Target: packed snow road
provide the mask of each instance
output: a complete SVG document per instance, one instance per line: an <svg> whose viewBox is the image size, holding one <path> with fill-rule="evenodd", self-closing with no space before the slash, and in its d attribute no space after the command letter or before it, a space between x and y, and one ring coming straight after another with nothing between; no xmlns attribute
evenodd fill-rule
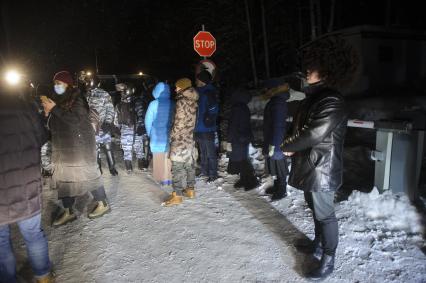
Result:
<svg viewBox="0 0 426 283"><path fill-rule="evenodd" d="M174 207L162 207L161 202L167 194L157 186L148 173L138 172L128 175L120 168L118 178L103 174L107 192L113 211L100 219L90 220L86 217L91 198L81 198L77 208L81 215L76 221L55 229L50 226L53 216L57 211L56 192L45 186L43 215L45 231L49 240L49 250L58 282L305 282L303 274L312 267L312 260L306 255L297 251L294 245L296 239L313 236L313 224L309 209L305 206L302 193L293 189L289 190L290 195L280 202L270 203L266 197L262 197L262 190L266 184L252 192L237 191L231 186L236 177L223 175L219 185L209 185L199 179L197 183L197 199L185 200L182 205ZM337 255L336 270L326 282L426 282L426 257L419 248L424 245L418 216L406 200L384 195L365 195L359 194L336 206L340 225L340 241ZM22 239L14 228L14 237L19 239L15 245L21 282L27 282L31 276ZM369 214L363 212L372 211L366 204L374 201L379 204L378 209Z"/></svg>

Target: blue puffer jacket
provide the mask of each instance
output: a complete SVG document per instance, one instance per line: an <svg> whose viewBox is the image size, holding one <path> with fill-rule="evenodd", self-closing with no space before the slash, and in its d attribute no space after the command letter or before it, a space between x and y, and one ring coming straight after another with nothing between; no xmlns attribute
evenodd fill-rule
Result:
<svg viewBox="0 0 426 283"><path fill-rule="evenodd" d="M171 128L172 122L174 115L174 102L170 100L170 87L166 83L160 82L155 87L153 91L153 95L155 99L150 103L147 111L145 117L145 125L147 133L150 138L150 148L153 153L160 152L167 152L169 149L169 133Z"/></svg>
<svg viewBox="0 0 426 283"><path fill-rule="evenodd" d="M211 83L202 87L197 88L197 92L199 93L198 108L197 119L196 126L194 132L196 133L200 133L215 132L217 129L217 118L219 111L219 107L217 99L217 90Z"/></svg>

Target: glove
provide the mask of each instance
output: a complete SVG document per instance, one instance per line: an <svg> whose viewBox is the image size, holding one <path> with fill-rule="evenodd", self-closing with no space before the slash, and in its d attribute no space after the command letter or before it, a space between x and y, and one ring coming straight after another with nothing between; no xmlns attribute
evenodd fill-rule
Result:
<svg viewBox="0 0 426 283"><path fill-rule="evenodd" d="M273 160L280 160L285 158L284 154L280 148L275 149L275 146L270 145L269 148L269 157Z"/></svg>
<svg viewBox="0 0 426 283"><path fill-rule="evenodd" d="M269 147L268 156L271 157L273 156L275 150L275 146L271 145L269 145Z"/></svg>
<svg viewBox="0 0 426 283"><path fill-rule="evenodd" d="M136 134L139 136L145 135L144 134L144 128L142 126L138 126L136 130Z"/></svg>
<svg viewBox="0 0 426 283"><path fill-rule="evenodd" d="M228 152L232 152L232 144L228 142L226 144L226 151Z"/></svg>
<svg viewBox="0 0 426 283"><path fill-rule="evenodd" d="M112 125L109 123L103 123L101 127L102 131L105 133L109 133L111 130L112 129Z"/></svg>

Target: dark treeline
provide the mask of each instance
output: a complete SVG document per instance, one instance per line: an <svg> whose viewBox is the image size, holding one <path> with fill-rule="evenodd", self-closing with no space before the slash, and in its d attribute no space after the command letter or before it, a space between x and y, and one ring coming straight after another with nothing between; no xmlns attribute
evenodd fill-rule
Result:
<svg viewBox="0 0 426 283"><path fill-rule="evenodd" d="M100 74L135 73L141 70L163 79L174 79L182 75L191 76L194 64L199 60L192 47L192 39L202 24L216 37L218 49L212 58L220 68L221 81L237 84L253 80L254 75L253 66L259 79L281 75L298 69L298 46L326 32L355 25L368 24L410 28L426 28L418 7L405 5L400 1L368 1L302 0L296 1L274 0L219 0L213 1L193 0L171 1L134 1L128 0L114 1L92 0L68 1L15 1L3 0L1 6L0 38L1 58L4 64L18 63L37 80L48 80L55 71L62 69L77 71L83 69L95 70L97 56ZM247 14L250 21L254 63L251 59Z"/></svg>

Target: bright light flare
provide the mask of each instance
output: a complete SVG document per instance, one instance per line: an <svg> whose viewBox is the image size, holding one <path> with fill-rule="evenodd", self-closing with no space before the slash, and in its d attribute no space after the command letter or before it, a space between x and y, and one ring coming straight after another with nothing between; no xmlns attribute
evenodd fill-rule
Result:
<svg viewBox="0 0 426 283"><path fill-rule="evenodd" d="M86 74L87 76L91 76L93 74L89 71L87 71Z"/></svg>
<svg viewBox="0 0 426 283"><path fill-rule="evenodd" d="M143 76L144 75L142 71L141 70L138 74L139 76Z"/></svg>
<svg viewBox="0 0 426 283"><path fill-rule="evenodd" d="M15 70L11 70L6 72L5 77L6 82L11 85L14 86L20 83L21 79L22 79L22 75L18 72Z"/></svg>

